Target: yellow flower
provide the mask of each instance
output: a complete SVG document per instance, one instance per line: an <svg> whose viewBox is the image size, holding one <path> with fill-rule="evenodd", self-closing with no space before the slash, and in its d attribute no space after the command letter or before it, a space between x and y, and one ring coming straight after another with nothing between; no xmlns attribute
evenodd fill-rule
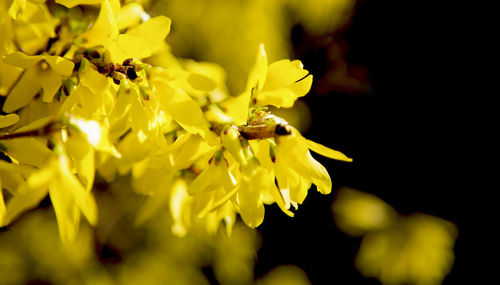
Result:
<svg viewBox="0 0 500 285"><path fill-rule="evenodd" d="M296 99L307 94L312 84L312 75L309 75L308 71L303 69L302 63L298 60L291 61L289 60L282 60L275 62L268 66L267 55L263 43L259 47L255 64L249 76L245 92L226 104L229 115L234 118L236 124L245 124L248 117L250 105L264 106L271 105L279 108L282 107L288 108L292 107Z"/></svg>
<svg viewBox="0 0 500 285"><path fill-rule="evenodd" d="M119 158L121 155L110 141L108 137L108 128L104 125L96 121L91 120L87 120L73 116L69 118L69 123L75 127L85 136L86 140L95 150L107 153ZM79 135L78 133L74 135Z"/></svg>
<svg viewBox="0 0 500 285"><path fill-rule="evenodd" d="M252 158L247 166L242 167L237 196L237 200L240 214L244 222L250 227L255 228L263 222L265 211L263 200L263 193L270 186L266 177L264 169L258 166L258 159Z"/></svg>
<svg viewBox="0 0 500 285"><path fill-rule="evenodd" d="M188 132L194 134L199 134L210 143L213 144L215 139L213 133L208 129L209 124L204 117L200 106L188 95L181 89L177 88L168 81L167 73L163 71L152 73L152 76L151 82L155 89L159 100L161 110L172 117L180 126Z"/></svg>
<svg viewBox="0 0 500 285"><path fill-rule="evenodd" d="M323 194L330 194L332 185L330 178L325 168L313 158L308 149L329 158L349 162L353 161L342 153L326 147L306 139L293 127L289 127L291 131L290 135L279 136L277 139L277 151L276 155L277 167L282 168L286 172L292 171L296 173L300 176L301 180L308 184L312 183L316 185L319 192ZM303 196L297 192L299 198Z"/></svg>
<svg viewBox="0 0 500 285"><path fill-rule="evenodd" d="M5 63L18 67L25 68L25 70L18 82L12 89L6 99L3 108L4 112L10 113L19 109L27 105L38 92L42 89L44 93L42 97L44 102L51 102L54 96L61 85L63 78L70 76L73 70L74 63L62 57L47 55L41 55L29 56L20 52L15 52L2 57Z"/></svg>
<svg viewBox="0 0 500 285"><path fill-rule="evenodd" d="M315 184L320 192L324 194L330 194L332 185L329 175L325 168L313 158L309 151L311 150L329 158L350 162L352 160L340 152L306 139L294 128L290 126L283 120L270 114L265 110L266 105L273 105L277 107L291 107L297 98L306 94L310 89L312 78L299 61L279 61L267 66L267 57L263 46L261 44L255 65L249 76L246 92L225 104L229 116L234 119L234 124L243 124L239 127L229 124L223 116L217 115L216 110L212 109L209 114L227 124L220 134L223 146L232 156L239 165L238 188L236 205L244 221L251 227L256 227L262 222L264 215L264 203L276 202L285 213L290 216L295 215L289 209L291 204L296 208L304 201L311 184ZM251 140L268 138L267 142Z"/></svg>
<svg viewBox="0 0 500 285"><path fill-rule="evenodd" d="M223 158L221 151L218 151L211 160L207 168L198 175L190 184L187 192L191 195L195 195L193 214L199 218L204 218L209 213L218 210L223 209L221 212L225 212L224 210L222 206L234 196L238 190L238 186L233 175L229 170L229 166L227 160ZM219 220L223 218L223 214Z"/></svg>
<svg viewBox="0 0 500 285"><path fill-rule="evenodd" d="M70 160L64 153L60 153L59 155L48 160L44 167L32 173L25 182L19 186L16 193L11 199L7 201L3 224L9 224L19 215L29 209L34 207L49 193L56 215L59 227L60 236L63 242L67 243L71 243L74 239L78 230L80 219L80 210L92 226L97 223L97 207L94 199L89 190L86 190L78 178L74 175L70 169Z"/></svg>
<svg viewBox="0 0 500 285"><path fill-rule="evenodd" d="M102 46L111 53L111 61L115 63L120 63L129 58L145 58L151 56L160 49L165 38L170 31L171 20L164 16L160 16L149 19L139 25L134 27L130 27L138 22L137 20L133 21L126 21L122 18L127 15L131 15L136 19L137 12L142 13L127 6L120 8L120 2L117 0L102 0L100 13L92 28L85 32L78 41L82 41L85 47ZM129 28L124 34L120 34L119 29L123 29L128 27Z"/></svg>
<svg viewBox="0 0 500 285"><path fill-rule="evenodd" d="M28 54L35 54L44 48L47 44L48 39L55 36L54 29L57 23L52 16L48 8L43 1L33 0L16 0L5 2L6 4L9 2L11 3L8 14L2 11L4 7L0 7L0 14L2 27L0 29L0 54L13 51L17 48ZM13 44L15 40L15 47Z"/></svg>

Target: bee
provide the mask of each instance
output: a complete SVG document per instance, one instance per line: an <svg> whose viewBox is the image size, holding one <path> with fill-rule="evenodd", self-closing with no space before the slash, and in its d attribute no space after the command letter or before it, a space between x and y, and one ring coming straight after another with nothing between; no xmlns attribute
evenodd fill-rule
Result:
<svg viewBox="0 0 500 285"><path fill-rule="evenodd" d="M248 140L255 139L260 139L271 138L280 135L291 135L291 129L287 123L280 122L273 124L268 124L250 125L238 126L238 129L242 137Z"/></svg>

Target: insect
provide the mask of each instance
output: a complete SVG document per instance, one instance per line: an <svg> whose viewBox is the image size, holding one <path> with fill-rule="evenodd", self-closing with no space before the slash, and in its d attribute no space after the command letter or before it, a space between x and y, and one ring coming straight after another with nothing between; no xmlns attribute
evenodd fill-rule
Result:
<svg viewBox="0 0 500 285"><path fill-rule="evenodd" d="M248 140L255 139L261 139L270 138L274 137L278 135L288 135L292 133L289 126L287 123L279 122L280 123L268 124L250 125L238 126L238 130L243 137Z"/></svg>

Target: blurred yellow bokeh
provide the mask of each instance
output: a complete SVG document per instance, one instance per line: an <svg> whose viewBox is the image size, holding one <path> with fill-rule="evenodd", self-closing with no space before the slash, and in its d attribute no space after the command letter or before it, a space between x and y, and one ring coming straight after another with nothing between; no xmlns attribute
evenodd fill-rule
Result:
<svg viewBox="0 0 500 285"><path fill-rule="evenodd" d="M332 209L337 226L346 233L353 236L360 236L368 232L378 230L384 229L395 223L397 216L397 214L394 209L376 196L358 191L348 188L344 188L340 191L338 191L336 199Z"/></svg>
<svg viewBox="0 0 500 285"><path fill-rule="evenodd" d="M208 235L206 226L202 224L192 226L189 233L183 237L174 236L170 228L173 222L168 210L160 212L137 228L133 222L142 204L140 196L134 194L130 188L130 179L123 177L98 195L99 206L103 209L100 213L100 223L93 231L87 222L82 224L74 242L68 245L63 244L59 236L55 216L51 208L26 213L5 232L0 235L0 284L25 284L35 280L47 282L51 284L99 284L106 285L129 284L210 284L202 269L208 267L212 269L219 284L254 284L254 266L257 250L260 245L260 238L257 232L238 222L234 227L230 236L221 231L213 235Z"/></svg>
<svg viewBox="0 0 500 285"><path fill-rule="evenodd" d="M353 236L359 236L364 235L355 262L357 268L364 276L376 278L384 284L441 284L442 280L450 271L453 265L454 257L453 247L457 236L458 229L453 223L436 217L420 213L416 213L409 216L398 215L395 210L380 199L373 195L352 189L343 188L338 191L337 197L332 205L332 209L336 223L341 230Z"/></svg>
<svg viewBox="0 0 500 285"><path fill-rule="evenodd" d="M167 40L172 49L173 54L182 57L193 57L199 60L210 61L221 64L229 73L228 82L230 90L237 94L243 90L248 74L248 67L252 65L255 59L255 51L260 43L264 43L270 62L292 57L291 31L294 25L301 24L312 34L321 35L334 31L343 25L350 19L355 2L354 0L315 0L311 1L281 0L272 1L258 0L244 1L210 0L196 0L192 1L172 0L170 1L157 1L153 3L151 9L159 14L167 15L173 22L172 31Z"/></svg>
<svg viewBox="0 0 500 285"><path fill-rule="evenodd" d="M292 265L282 265L272 269L270 272L269 272L262 278L255 283L258 285L307 285L311 284L307 276L303 270L296 266Z"/></svg>

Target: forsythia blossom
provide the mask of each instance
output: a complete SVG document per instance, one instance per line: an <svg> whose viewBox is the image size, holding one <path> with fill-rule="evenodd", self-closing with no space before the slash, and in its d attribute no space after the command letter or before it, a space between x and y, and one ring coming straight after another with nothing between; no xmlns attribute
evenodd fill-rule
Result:
<svg viewBox="0 0 500 285"><path fill-rule="evenodd" d="M341 153L306 139L284 120L270 113L267 107L290 108L298 98L306 95L311 88L312 77L299 60L282 60L269 64L264 47L260 45L255 65L250 74L245 91L238 96L230 96L225 85L225 72L216 65L175 59L164 41L170 30L171 20L164 16L149 17L139 3L132 3L122 6L118 0L57 0L49 6L42 1L15 1L8 7L3 1L0 10L2 24L13 29L0 34L0 95L4 96L1 101L0 130L1 159L0 164L0 226L6 226L25 211L36 206L48 193L54 208L62 241L69 243L76 237L81 212L92 226L98 222L97 205L92 190L96 174L110 183L119 176L130 175L132 186L137 193L147 197L136 221L137 225L144 223L159 211L169 212L173 222L171 229L174 234L183 236L193 227L202 227L213 233L221 226L230 233L238 213L249 227L258 227L264 219L265 204L277 203L286 215L293 216L291 205L296 209L304 200L312 183L323 194L330 194L332 186L328 171L311 155L310 150L326 157L344 161L352 160ZM97 18L80 16L73 21L69 18L89 8L100 6ZM38 17L37 25L27 27L23 19ZM25 34L37 33L36 41Z"/></svg>

